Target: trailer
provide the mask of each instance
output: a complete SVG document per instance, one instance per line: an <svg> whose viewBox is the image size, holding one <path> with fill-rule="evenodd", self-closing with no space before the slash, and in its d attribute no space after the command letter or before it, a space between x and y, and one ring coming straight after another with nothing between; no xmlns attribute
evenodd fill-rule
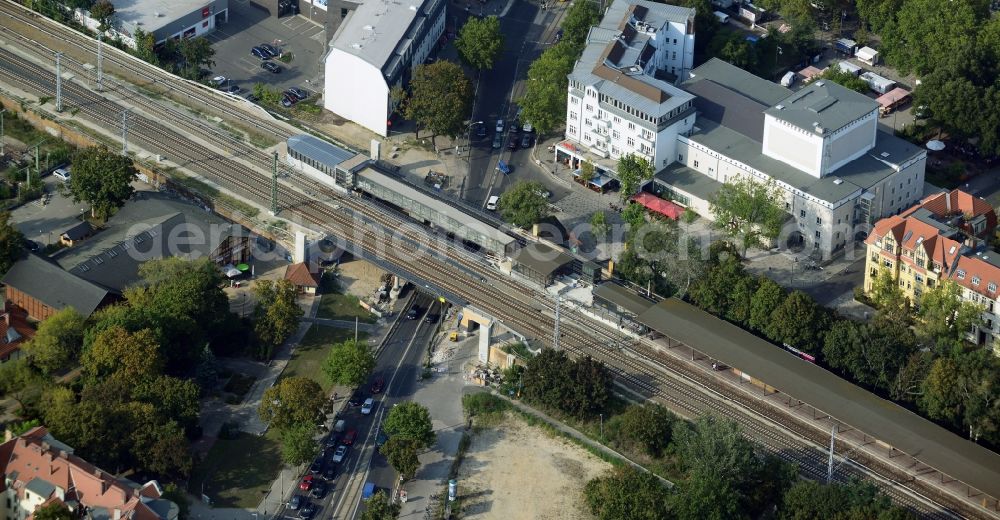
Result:
<svg viewBox="0 0 1000 520"><path fill-rule="evenodd" d="M835 48L839 53L845 54L849 56L853 56L856 48L857 48L857 43L853 40L845 38L840 38L834 42Z"/></svg>
<svg viewBox="0 0 1000 520"><path fill-rule="evenodd" d="M858 60L871 66L874 66L879 60L877 51L869 47L866 46L856 50L855 55Z"/></svg>
<svg viewBox="0 0 1000 520"><path fill-rule="evenodd" d="M847 61L842 61L837 64L839 70L852 74L856 76L860 75L863 71L861 67Z"/></svg>
<svg viewBox="0 0 1000 520"><path fill-rule="evenodd" d="M880 116L885 117L899 107L909 101L910 97L910 92L898 87L897 87L876 99L880 106L879 108Z"/></svg>
<svg viewBox="0 0 1000 520"><path fill-rule="evenodd" d="M880 94L885 94L894 88L896 84L895 82L891 80L878 75L869 71L860 75L860 78L868 83L869 87L874 91Z"/></svg>
<svg viewBox="0 0 1000 520"><path fill-rule="evenodd" d="M780 83L783 87L789 87L793 85L795 81L796 77L796 73L789 71L781 78Z"/></svg>

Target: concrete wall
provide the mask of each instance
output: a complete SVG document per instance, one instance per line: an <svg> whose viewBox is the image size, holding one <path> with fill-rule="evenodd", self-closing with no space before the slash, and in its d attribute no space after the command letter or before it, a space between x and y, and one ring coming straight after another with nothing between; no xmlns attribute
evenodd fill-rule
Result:
<svg viewBox="0 0 1000 520"><path fill-rule="evenodd" d="M828 152L824 154L823 160L824 164L822 169L824 176L835 172L838 168L867 153L875 146L877 127L877 112L873 110L870 114L828 137L826 145Z"/></svg>
<svg viewBox="0 0 1000 520"><path fill-rule="evenodd" d="M352 121L384 137L388 135L388 124L389 87L386 83L380 70L356 56L333 48L326 58L325 77L324 107L342 117Z"/></svg>
<svg viewBox="0 0 1000 520"><path fill-rule="evenodd" d="M763 154L783 162L818 178L821 176L823 145L823 137L800 129L769 115L765 115L765 122L763 138Z"/></svg>

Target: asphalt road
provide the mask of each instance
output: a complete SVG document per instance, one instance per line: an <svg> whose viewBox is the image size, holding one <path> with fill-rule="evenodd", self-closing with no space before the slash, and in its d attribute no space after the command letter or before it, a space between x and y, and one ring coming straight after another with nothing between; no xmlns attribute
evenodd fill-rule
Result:
<svg viewBox="0 0 1000 520"><path fill-rule="evenodd" d="M539 4L521 0L516 0L505 17L501 18L501 29L504 35L504 51L492 69L481 72L476 85L476 98L472 121L482 121L488 131L485 137L477 137L473 131L469 158L470 166L462 197L474 204L480 205L484 204L491 190L491 184L500 180L493 178L498 159L509 160L511 153L506 149L511 120L518 110L513 101L521 94L529 66L552 42L555 28L549 26L559 21L565 8L561 6L557 9L541 10ZM492 147L498 117L503 118L506 123L501 149L496 149ZM519 168L511 174L517 177ZM517 152L524 155L528 151Z"/></svg>

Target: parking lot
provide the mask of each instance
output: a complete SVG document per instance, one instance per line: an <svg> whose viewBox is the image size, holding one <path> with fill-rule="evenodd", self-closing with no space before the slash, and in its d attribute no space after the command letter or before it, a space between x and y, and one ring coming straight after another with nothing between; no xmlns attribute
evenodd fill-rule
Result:
<svg viewBox="0 0 1000 520"><path fill-rule="evenodd" d="M46 203L36 202L27 203L13 210L11 220L15 227L28 239L38 243L41 248L59 241L60 234L80 222L82 214L90 207L84 203L74 203L63 182L50 175L44 178L45 189L50 195Z"/></svg>
<svg viewBox="0 0 1000 520"><path fill-rule="evenodd" d="M291 87L301 87L313 94L322 90L322 79L325 32L322 27L301 16L287 16L277 19L268 16L266 12L245 1L230 3L229 12L229 21L207 37L215 50L213 76L222 75L230 80L230 84L240 86L245 92L251 90L257 82L281 90ZM285 54L291 54L292 60L287 63L277 59L271 59L283 69L280 73L272 73L261 68L262 60L251 55L251 48L264 43L273 45Z"/></svg>

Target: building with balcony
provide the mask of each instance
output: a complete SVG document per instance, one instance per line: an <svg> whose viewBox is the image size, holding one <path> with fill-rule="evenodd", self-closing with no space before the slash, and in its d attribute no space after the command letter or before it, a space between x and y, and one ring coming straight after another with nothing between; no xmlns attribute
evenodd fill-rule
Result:
<svg viewBox="0 0 1000 520"><path fill-rule="evenodd" d="M996 347L1000 332L1000 291L1000 253L987 249L987 239L993 235L997 224L997 217L994 210L986 201L959 190L931 195L902 213L878 221L866 240L865 292L870 293L877 277L887 272L897 281L902 292L914 305L918 304L923 293L946 280L954 281L961 289L961 298L982 307L982 321L969 335L971 341Z"/></svg>
<svg viewBox="0 0 1000 520"><path fill-rule="evenodd" d="M360 4L352 11L342 9L344 18L330 44L330 49L325 59L325 89L323 98L325 108L382 136L387 136L391 125L390 119L395 107L395 101L390 98L390 92L394 87L407 85L416 67L426 60L444 31L447 1L443 0L415 0L403 2L384 0L372 0Z"/></svg>

